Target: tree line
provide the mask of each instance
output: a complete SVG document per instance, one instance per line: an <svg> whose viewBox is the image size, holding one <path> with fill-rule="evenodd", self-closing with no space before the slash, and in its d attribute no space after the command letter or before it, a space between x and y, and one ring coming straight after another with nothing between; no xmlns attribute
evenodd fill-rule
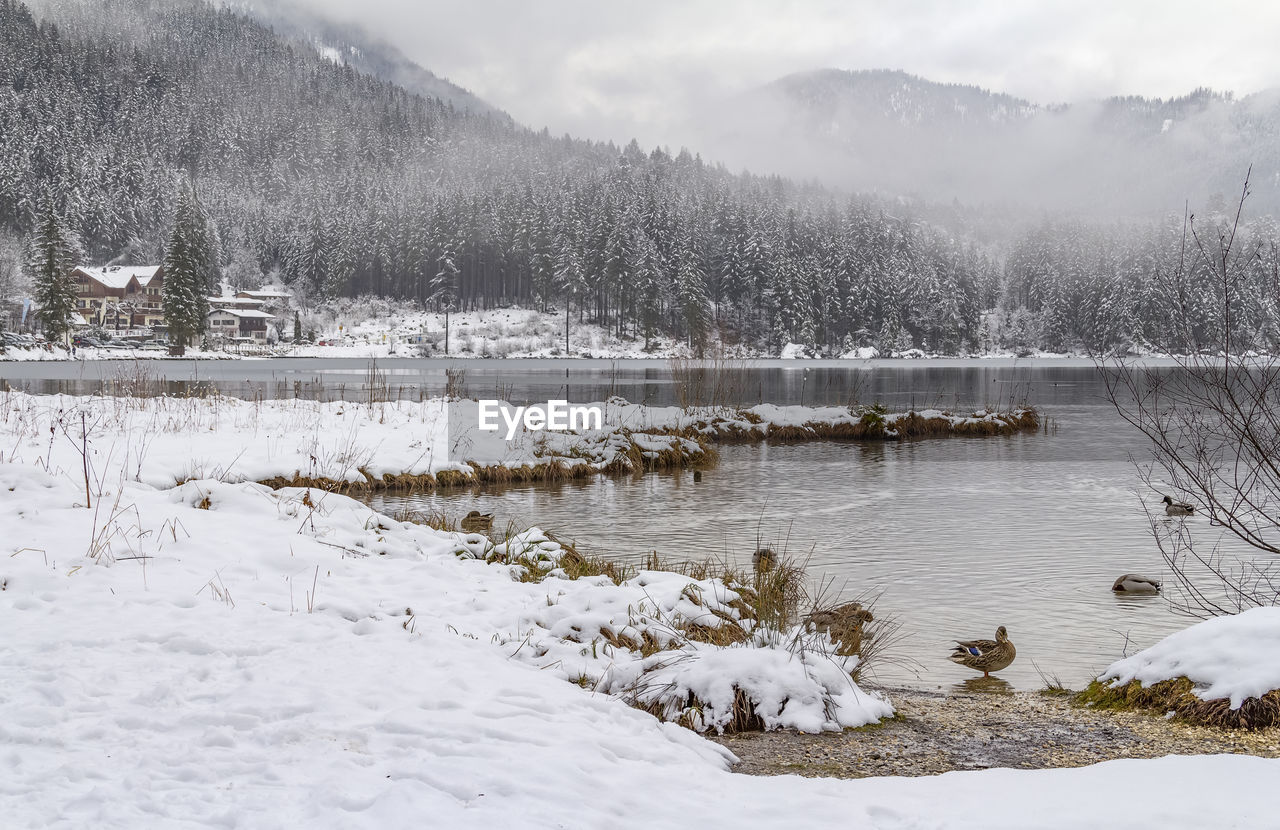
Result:
<svg viewBox="0 0 1280 830"><path fill-rule="evenodd" d="M1177 250L1177 237L1166 226L1109 228L1049 219L1009 245L977 240L957 225L930 220L908 202L837 194L817 186L729 171L688 151L584 141L526 129L501 115L460 110L334 63L306 44L291 43L244 15L195 0L154 7L138 0L69 7L55 22L39 20L19 0L0 0L0 236L38 241L47 207L94 263L165 262L187 198L206 217L211 263L200 271L210 291L214 274L239 287L279 278L306 302L371 293L443 310L525 305L604 325L624 337L647 339L659 333L686 339L696 349L718 340L772 351L796 342L824 355L861 346L957 354L995 349L1104 349L1160 342L1169 287L1158 277ZM1270 306L1242 290L1243 324L1258 343L1275 342Z"/></svg>

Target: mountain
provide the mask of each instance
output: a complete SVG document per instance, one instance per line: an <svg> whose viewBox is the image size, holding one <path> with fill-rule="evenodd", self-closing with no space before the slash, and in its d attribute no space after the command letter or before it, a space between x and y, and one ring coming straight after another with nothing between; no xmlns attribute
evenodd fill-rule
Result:
<svg viewBox="0 0 1280 830"><path fill-rule="evenodd" d="M239 11L192 0L46 0L41 18L17 0L0 0L0 234L26 236L49 204L96 262L157 261L171 229L178 191L192 185L218 231L222 275L234 285L256 284L268 275L282 278L302 297L372 294L464 309L518 304L565 309L633 338L668 332L698 346L715 338L776 348L791 340L834 351L861 337L895 348L908 343L954 350L975 342L980 310L994 300L993 261L951 233L879 204L773 178L735 175L694 155L554 137L519 126L503 114L457 106L359 70L310 36L285 35Z"/></svg>
<svg viewBox="0 0 1280 830"><path fill-rule="evenodd" d="M908 195L935 202L997 203L1099 216L1151 216L1179 210L1189 200L1194 207L1238 193L1250 164L1254 169L1254 208L1280 213L1280 93L1273 91L1241 98L1204 89L1173 99L1122 97L1090 102L1046 106L974 86L936 83L899 71L847 71L828 69L788 76L728 102L706 119L700 132L707 147L735 166L895 195Z"/></svg>
<svg viewBox="0 0 1280 830"><path fill-rule="evenodd" d="M173 228L178 194L191 187L215 230L220 276L237 287L281 278L301 300L372 295L444 308L533 307L600 324L620 336L648 342L657 332L681 338L695 349L738 342L776 352L790 342L827 356L863 347L960 353L982 348L1099 350L1160 342L1187 333L1178 314L1189 314L1195 340L1212 343L1231 324L1234 343L1270 352L1280 348L1280 312L1274 292L1274 228L1261 222L1238 237L1244 263L1230 316L1213 303L1215 276L1199 257L1179 273L1181 223L1082 220L1022 209L1003 237L992 233L990 208L845 193L772 175L736 174L691 152L592 142L534 132L446 87L439 98L358 69L353 59L379 53L365 41L302 25L283 33L244 12L195 0L43 0L38 13L17 0L0 1L0 307L16 299L12 252L50 212L95 263L142 264L158 261ZM1155 146L1179 147L1192 173L1217 163L1182 125L1218 122L1247 148L1271 133L1270 108L1209 94L1179 102L1124 100L1061 112L979 90L945 87L883 74L863 77L820 76L777 87L794 106L792 121L778 126L798 136L789 161L813 161L794 151L809 140L832 154L831 168L860 154L901 155L906 164L862 165L858 189L888 188L894 173L953 189L973 183L962 160L990 173L1024 165L1028 189L1044 171L1013 153L990 152L1080 121L1129 164L1135 134ZM1066 155L1097 177L1096 153L1069 141ZM1205 213L1198 228L1230 221L1229 196ZM1133 171L1115 168L1121 185Z"/></svg>
<svg viewBox="0 0 1280 830"><path fill-rule="evenodd" d="M227 7L243 13L268 25L276 32L296 42L313 46L322 56L401 87L410 92L429 98L439 99L457 108L481 114L504 114L496 108L470 92L418 65L395 46L358 26L336 24L328 18L298 3L287 0L257 0L251 3L229 3Z"/></svg>

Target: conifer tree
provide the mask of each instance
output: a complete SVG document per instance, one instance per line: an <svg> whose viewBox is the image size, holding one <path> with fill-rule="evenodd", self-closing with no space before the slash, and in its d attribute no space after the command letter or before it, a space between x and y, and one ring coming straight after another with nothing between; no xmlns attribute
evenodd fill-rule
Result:
<svg viewBox="0 0 1280 830"><path fill-rule="evenodd" d="M71 322L77 306L77 293L71 274L78 256L78 247L73 236L63 225L51 203L47 203L35 235L31 241L26 264L26 275L35 288L37 316L49 342L63 342L71 328Z"/></svg>
<svg viewBox="0 0 1280 830"><path fill-rule="evenodd" d="M212 284L217 278L215 235L211 224L191 191L187 189L180 194L174 226L165 255L163 310L171 341L181 351L197 337L204 333L209 309L208 296Z"/></svg>

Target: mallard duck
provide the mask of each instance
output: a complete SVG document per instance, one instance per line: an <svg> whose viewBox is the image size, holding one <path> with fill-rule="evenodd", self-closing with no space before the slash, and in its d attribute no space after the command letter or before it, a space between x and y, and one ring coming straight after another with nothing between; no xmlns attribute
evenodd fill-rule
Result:
<svg viewBox="0 0 1280 830"><path fill-rule="evenodd" d="M808 614L803 618L804 628L828 634L837 647L836 654L842 656L860 656L864 640L870 640L871 634L865 631L865 625L874 620L873 613L855 601L826 610L815 611Z"/></svg>
<svg viewBox="0 0 1280 830"><path fill-rule="evenodd" d="M1193 514L1195 509L1193 505L1185 502L1174 502L1171 497L1165 495L1162 500L1165 505L1165 511L1167 516L1184 516Z"/></svg>
<svg viewBox="0 0 1280 830"><path fill-rule="evenodd" d="M1160 582L1138 574L1123 574L1116 579L1112 587L1113 592L1132 594L1155 594L1160 592L1161 588Z"/></svg>
<svg viewBox="0 0 1280 830"><path fill-rule="evenodd" d="M953 662L983 672L985 677L990 677L990 672L1004 669L1012 663L1016 655L1014 644L1009 640L1004 625L997 628L995 640L954 641L958 643L949 658Z"/></svg>
<svg viewBox="0 0 1280 830"><path fill-rule="evenodd" d="M460 525L461 529L465 532L483 533L488 531L492 528L494 519L492 513L486 514L482 514L478 511L472 510L461 520Z"/></svg>
<svg viewBox="0 0 1280 830"><path fill-rule="evenodd" d="M773 550L767 547L757 549L753 555L753 568L755 572L760 574L767 573L775 568L777 564L777 556Z"/></svg>

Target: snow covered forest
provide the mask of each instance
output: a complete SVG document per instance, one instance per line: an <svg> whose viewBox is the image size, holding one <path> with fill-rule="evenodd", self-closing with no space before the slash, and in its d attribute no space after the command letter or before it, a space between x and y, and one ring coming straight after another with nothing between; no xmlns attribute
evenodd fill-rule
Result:
<svg viewBox="0 0 1280 830"><path fill-rule="evenodd" d="M0 249L30 237L43 205L51 202L93 262L160 262L181 190L190 180L218 230L223 278L247 287L277 276L305 298L374 295L460 310L516 305L561 313L646 342L658 334L685 339L696 348L716 340L775 350L790 342L835 355L859 346L958 354L997 350L1083 351L1185 348L1187 333L1172 330L1171 311L1187 306L1196 321L1190 346L1216 342L1225 317L1195 256L1180 272L1182 218L1121 226L1048 216L1010 235L991 234L953 211L728 170L691 152L584 141L526 129L499 112L470 110L358 72L305 42L287 39L242 13L191 0L163 3L129 0L50 2L45 19L16 0L0 0ZM1235 342L1264 351L1280 348L1274 225L1257 220L1247 227L1248 275L1233 291ZM1235 213L1229 199L1196 225L1211 238Z"/></svg>

